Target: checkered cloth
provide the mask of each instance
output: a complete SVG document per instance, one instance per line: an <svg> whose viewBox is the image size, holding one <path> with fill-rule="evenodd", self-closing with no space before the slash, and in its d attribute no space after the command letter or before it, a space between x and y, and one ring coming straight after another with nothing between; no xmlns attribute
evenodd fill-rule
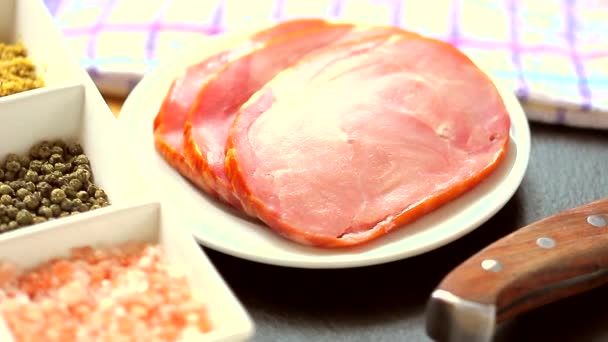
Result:
<svg viewBox="0 0 608 342"><path fill-rule="evenodd" d="M65 34L68 43L81 57L81 64L87 68L102 91L107 94L126 95L142 76L185 45L204 44L210 36L252 25L268 24L296 17L322 17L375 24L392 24L452 43L474 59L483 63L493 75L511 87L523 104L530 120L584 127L608 129L608 10L608 0L433 0L416 1L398 0L118 0L44 0Z"/></svg>

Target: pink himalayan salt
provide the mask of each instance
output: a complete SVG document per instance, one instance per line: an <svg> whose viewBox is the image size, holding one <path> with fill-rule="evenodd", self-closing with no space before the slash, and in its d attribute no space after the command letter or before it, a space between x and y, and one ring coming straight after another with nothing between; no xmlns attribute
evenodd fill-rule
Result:
<svg viewBox="0 0 608 342"><path fill-rule="evenodd" d="M14 265L0 262L0 311L17 342L34 341L48 342L93 341L176 341L195 332L204 333L212 329L204 304L193 297L186 278L170 265L160 246L143 243L131 242L123 245L106 248L95 248L88 246L74 248L68 257L53 259L20 274Z"/></svg>

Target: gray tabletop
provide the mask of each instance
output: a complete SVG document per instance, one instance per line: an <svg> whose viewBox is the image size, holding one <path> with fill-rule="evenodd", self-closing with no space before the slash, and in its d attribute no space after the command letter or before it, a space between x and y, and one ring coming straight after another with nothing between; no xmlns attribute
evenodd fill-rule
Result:
<svg viewBox="0 0 608 342"><path fill-rule="evenodd" d="M463 238L441 248L417 257L378 266L340 270L309 270L278 267L254 263L207 250L213 262L250 313L256 325L256 334L251 341L430 341L424 330L424 312L427 299L434 288L451 269L485 246L516 229L565 209L608 196L608 132L532 124L532 145L529 167L520 188L504 208L485 224ZM555 341L608 341L608 285L597 289L544 307L519 317L501 326L496 337L497 341L548 340Z"/></svg>

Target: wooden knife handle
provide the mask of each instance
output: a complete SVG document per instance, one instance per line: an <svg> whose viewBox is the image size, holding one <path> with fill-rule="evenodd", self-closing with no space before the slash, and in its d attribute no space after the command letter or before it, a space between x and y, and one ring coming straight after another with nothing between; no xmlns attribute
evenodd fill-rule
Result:
<svg viewBox="0 0 608 342"><path fill-rule="evenodd" d="M496 307L496 319L497 323L538 307L591 289L608 282L608 199L604 199L562 212L524 227L499 240L465 261L444 278L438 288L466 300Z"/></svg>

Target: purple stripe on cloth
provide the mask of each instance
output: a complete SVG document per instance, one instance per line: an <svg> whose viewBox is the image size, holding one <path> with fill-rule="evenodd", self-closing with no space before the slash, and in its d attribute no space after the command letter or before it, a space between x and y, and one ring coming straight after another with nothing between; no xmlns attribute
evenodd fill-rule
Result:
<svg viewBox="0 0 608 342"><path fill-rule="evenodd" d="M61 7L63 0L45 0L44 2L48 10L52 16L55 16L59 8Z"/></svg>
<svg viewBox="0 0 608 342"><path fill-rule="evenodd" d="M518 75L518 85L515 92L521 102L526 102L529 96L529 90L523 72L523 64L521 60L518 33L518 11L516 3L517 0L508 0L508 7L509 21L511 37L512 50L511 56L512 62Z"/></svg>
<svg viewBox="0 0 608 342"><path fill-rule="evenodd" d="M210 26L213 32L221 32L223 28L225 11L225 1L223 0L219 0L211 15L210 20Z"/></svg>
<svg viewBox="0 0 608 342"><path fill-rule="evenodd" d="M272 13L272 19L276 21L280 21L283 17L284 13L285 4L287 0L275 0Z"/></svg>
<svg viewBox="0 0 608 342"><path fill-rule="evenodd" d="M86 54L88 58L94 58L96 54L97 39L104 25L111 15L114 7L118 4L119 0L107 0L94 26L90 28L89 33L90 37L87 43Z"/></svg>
<svg viewBox="0 0 608 342"><path fill-rule="evenodd" d="M566 109L562 107L558 107L557 109L556 107L555 118L555 123L560 124L565 124L566 119L567 111Z"/></svg>
<svg viewBox="0 0 608 342"><path fill-rule="evenodd" d="M333 0L330 4L328 13L330 17L338 18L340 17L344 8L346 0Z"/></svg>
<svg viewBox="0 0 608 342"><path fill-rule="evenodd" d="M173 0L167 0L161 7L156 14L152 23L149 28L149 33L146 42L146 48L145 55L147 59L151 60L155 58L155 54L156 46L158 35L161 30L161 24L166 12L171 4Z"/></svg>
<svg viewBox="0 0 608 342"><path fill-rule="evenodd" d="M564 18L566 26L565 31L565 35L569 45L570 50L570 54L578 80L578 88L582 99L581 110L586 111L590 111L592 102L591 93L583 65L581 62L576 49L576 33L577 23L574 14L576 3L572 0L565 0L562 4L564 14Z"/></svg>
<svg viewBox="0 0 608 342"><path fill-rule="evenodd" d="M460 35L460 10L459 1L451 1L449 16L449 31L450 29L449 35L448 42L456 46L459 46L461 42L459 41Z"/></svg>
<svg viewBox="0 0 608 342"><path fill-rule="evenodd" d="M404 9L404 5L403 0L394 0L392 4L392 15L393 13L391 20L392 25L399 27L403 26Z"/></svg>

